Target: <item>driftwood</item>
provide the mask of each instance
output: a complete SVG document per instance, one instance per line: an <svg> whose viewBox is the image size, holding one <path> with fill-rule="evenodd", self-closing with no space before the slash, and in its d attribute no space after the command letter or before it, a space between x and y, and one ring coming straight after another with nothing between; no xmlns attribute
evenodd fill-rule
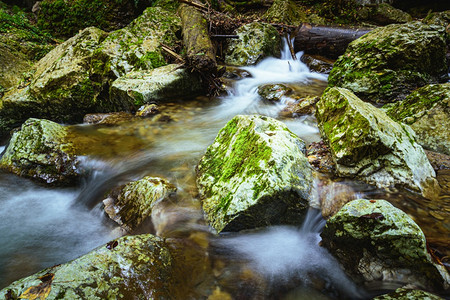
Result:
<svg viewBox="0 0 450 300"><path fill-rule="evenodd" d="M297 28L295 37L294 46L295 51L305 51L305 53L322 55L329 58L336 58L344 53L349 43L354 40L369 32L371 29L363 28L358 29L338 27L315 26L310 24L305 23Z"/></svg>
<svg viewBox="0 0 450 300"><path fill-rule="evenodd" d="M178 12L182 22L183 43L186 49L186 56L189 66L200 72L208 74L215 74L217 70L217 65L215 57L215 50L210 39L208 31L208 24L202 13L200 12L190 4L181 3L179 7Z"/></svg>

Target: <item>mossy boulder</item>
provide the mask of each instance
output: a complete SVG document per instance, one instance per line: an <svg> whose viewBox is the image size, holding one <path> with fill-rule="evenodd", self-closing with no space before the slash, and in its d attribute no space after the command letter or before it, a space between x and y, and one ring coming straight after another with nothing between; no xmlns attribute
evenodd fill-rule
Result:
<svg viewBox="0 0 450 300"><path fill-rule="evenodd" d="M336 61L328 79L330 87L336 86L346 88L351 90L362 99L382 103L391 102L403 99L413 90L424 85L439 82L447 78L445 28L440 26L430 26L417 21L404 24L394 24L375 29L354 41L350 43L345 53Z"/></svg>
<svg viewBox="0 0 450 300"><path fill-rule="evenodd" d="M219 232L224 231L236 231L274 224L298 224L302 222L302 217L309 205L310 192L312 187L312 171L305 154L305 144L282 123L274 119L263 116L250 116L238 115L228 122L226 126L220 130L213 144L209 146L197 167L197 184L208 223Z"/></svg>
<svg viewBox="0 0 450 300"><path fill-rule="evenodd" d="M110 91L110 95L111 101L125 103L129 106L137 108L142 105L154 102L163 102L169 100L191 97L199 94L204 90L204 86L198 74L190 72L180 65L172 64L147 71L133 71L119 78L113 82Z"/></svg>
<svg viewBox="0 0 450 300"><path fill-rule="evenodd" d="M436 84L423 87L416 90L403 101L394 103L386 106L386 113L394 120L410 125L416 134L417 142L427 149L450 155L450 82L443 84Z"/></svg>
<svg viewBox="0 0 450 300"><path fill-rule="evenodd" d="M293 89L285 85L281 84L266 84L268 85L259 86L258 89L258 93L262 99L271 102L278 102L280 101L285 97L293 93Z"/></svg>
<svg viewBox="0 0 450 300"><path fill-rule="evenodd" d="M328 88L324 93L316 106L316 115L321 134L327 142L336 165L337 174L347 177L354 177L379 187L400 186L421 192L429 197L436 193L437 183L435 179L435 173L428 160L421 146L415 142L415 134L408 125L400 124L392 120L381 110L359 99L349 90L341 88Z"/></svg>
<svg viewBox="0 0 450 300"><path fill-rule="evenodd" d="M161 50L161 42L171 47L178 40L178 36L181 29L181 21L179 17L174 14L159 7L149 7L137 18L126 27L111 33L109 35L96 50L92 62L92 67L96 73L104 76L109 75L114 79L134 70L147 70L163 66L167 64Z"/></svg>
<svg viewBox="0 0 450 300"><path fill-rule="evenodd" d="M399 288L394 292L387 294L378 296L372 299L377 300L412 300L416 299L431 300L442 300L444 299L440 297L429 292L426 292L422 290L414 289Z"/></svg>
<svg viewBox="0 0 450 300"><path fill-rule="evenodd" d="M80 178L81 172L79 166L80 162L78 158L74 153L74 149L71 143L67 141L68 130L65 127L53 122L47 120L29 119L22 125L21 129L13 134L10 142L3 156L0 161L0 168L5 169L21 176L34 178L47 183L56 184L65 184L72 183Z"/></svg>
<svg viewBox="0 0 450 300"><path fill-rule="evenodd" d="M169 288L172 283L172 257L164 241L160 238L147 234L133 236L126 236L110 242L106 245L101 246L89 253L70 262L45 269L33 275L14 282L0 291L0 297L15 299L19 297L25 298L28 290L28 298L34 287L38 287L34 292L34 295L48 287L48 295L44 299L131 299L141 296L145 298L164 299L170 298Z"/></svg>
<svg viewBox="0 0 450 300"><path fill-rule="evenodd" d="M18 84L24 78L23 74L27 72L31 69L31 65L25 55L11 48L0 42L0 72L2 75L0 78L0 86L4 89L8 89Z"/></svg>
<svg viewBox="0 0 450 300"><path fill-rule="evenodd" d="M364 8L358 11L358 15L361 20L368 21L374 23L378 25L384 25L400 23L405 23L413 21L412 16L407 13L401 10L394 7L387 3L381 3L381 4L374 6Z"/></svg>
<svg viewBox="0 0 450 300"><path fill-rule="evenodd" d="M110 193L107 199L103 200L105 206L104 209L108 216L120 225L127 231L130 232L138 227L145 219L151 215L154 206L168 198L176 192L176 187L172 185L164 179L156 177L147 176L141 179L127 184Z"/></svg>
<svg viewBox="0 0 450 300"><path fill-rule="evenodd" d="M427 289L440 290L448 288L450 277L444 266L434 263L427 249L425 236L419 226L405 213L384 200L374 200L358 199L348 203L336 214L329 219L321 235L323 244L343 265L346 271L356 280L360 282L382 281L409 284Z"/></svg>
<svg viewBox="0 0 450 300"><path fill-rule="evenodd" d="M66 38L75 35L78 31L90 26L94 26L106 31L112 31L124 27L140 14L141 14L144 8L151 5L151 1L147 0L75 0L71 1L57 0L44 0L39 2L37 18L37 23L40 28L51 32L60 37Z"/></svg>
<svg viewBox="0 0 450 300"><path fill-rule="evenodd" d="M263 23L254 22L237 28L236 33L239 37L238 39L230 39L225 50L225 63L230 65L241 66L252 65L264 58L270 56L280 57L280 50L281 40L278 31L272 25Z"/></svg>
<svg viewBox="0 0 450 300"><path fill-rule="evenodd" d="M298 6L295 1L289 0L275 0L271 6L262 17L267 21L273 23L279 23L298 26L305 22L311 22L317 24L324 24L325 20L320 20L320 17L316 15L311 18L310 16L311 14L307 12L305 8Z"/></svg>

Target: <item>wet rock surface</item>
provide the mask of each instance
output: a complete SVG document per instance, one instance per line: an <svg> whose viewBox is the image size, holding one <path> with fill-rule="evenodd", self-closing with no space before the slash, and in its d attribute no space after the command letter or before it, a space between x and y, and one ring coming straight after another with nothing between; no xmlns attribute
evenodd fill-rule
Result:
<svg viewBox="0 0 450 300"><path fill-rule="evenodd" d="M255 22L242 26L235 31L239 38L230 40L225 50L225 63L234 66L243 66L255 64L262 59L269 56L280 57L280 46L281 40L278 31L272 25Z"/></svg>
<svg viewBox="0 0 450 300"><path fill-rule="evenodd" d="M141 294L146 298L170 298L169 288L171 284L172 258L165 242L160 238L147 234L134 236L126 236L110 242L77 259L61 265L57 265L15 282L0 291L0 296L6 298L10 295L12 297L24 297L32 295L46 295L45 299L129 299Z"/></svg>
<svg viewBox="0 0 450 300"><path fill-rule="evenodd" d="M335 255L349 273L356 279L367 282L374 281L381 281L409 283L423 288L441 291L449 287L449 275L444 267L433 262L431 257L427 251L425 236L417 224L406 214L393 206L385 200L374 200L358 199L348 203L335 215L329 219L321 235L323 244L327 248Z"/></svg>
<svg viewBox="0 0 450 300"><path fill-rule="evenodd" d="M309 205L308 201L312 183L312 177L311 168L304 154L306 145L282 123L268 117L237 115L220 131L213 144L209 146L197 167L197 184L208 223L218 231L235 231L273 224L294 224L301 222L302 216Z"/></svg>
<svg viewBox="0 0 450 300"><path fill-rule="evenodd" d="M65 127L53 122L47 120L29 119L22 126L20 130L14 133L7 149L0 161L0 167L21 176L34 178L41 181L51 184L71 184L79 179L81 174L79 158L75 155L73 146L67 139L68 132Z"/></svg>
<svg viewBox="0 0 450 300"><path fill-rule="evenodd" d="M450 155L450 83L429 85L416 90L403 101L394 103L386 106L386 113L394 120L410 125L416 134L417 142L427 149L445 154Z"/></svg>
<svg viewBox="0 0 450 300"><path fill-rule="evenodd" d="M128 183L123 186L118 188L110 193L107 198L103 201L104 205L104 209L108 216L117 223L124 229L129 232L130 232L137 228L145 219L151 215L153 207L159 203L174 195L177 189L167 181L161 178L147 176L139 180Z"/></svg>
<svg viewBox="0 0 450 300"><path fill-rule="evenodd" d="M362 99L382 103L391 102L405 98L413 90L427 84L440 82L447 76L445 28L438 26L430 26L417 21L404 24L395 24L375 29L358 39L350 43L345 53L335 63L329 77L329 86L339 86L351 90Z"/></svg>
<svg viewBox="0 0 450 300"><path fill-rule="evenodd" d="M342 88L328 88L317 105L316 115L322 136L326 139L335 162L337 172L340 176L357 178L379 187L400 186L408 187L430 197L434 195L437 185L434 172L421 146L414 141L414 133L409 126L397 123L389 118L384 112L361 100L350 91Z"/></svg>

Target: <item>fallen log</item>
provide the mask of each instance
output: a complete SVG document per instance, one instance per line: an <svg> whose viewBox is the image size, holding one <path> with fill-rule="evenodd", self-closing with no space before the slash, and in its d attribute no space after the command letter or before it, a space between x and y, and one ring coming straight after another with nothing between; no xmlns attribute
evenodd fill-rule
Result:
<svg viewBox="0 0 450 300"><path fill-rule="evenodd" d="M215 57L215 50L209 37L208 24L202 13L190 5L181 3L178 9L178 13L182 22L183 43L186 49L186 57L189 66L200 72L208 74L215 74L217 71L217 63Z"/></svg>
<svg viewBox="0 0 450 300"><path fill-rule="evenodd" d="M348 28L338 27L316 26L306 23L304 23L296 29L294 44L295 51L304 51L309 54L316 54L335 59L336 58L344 53L349 43L354 40L369 32L372 29L364 28Z"/></svg>

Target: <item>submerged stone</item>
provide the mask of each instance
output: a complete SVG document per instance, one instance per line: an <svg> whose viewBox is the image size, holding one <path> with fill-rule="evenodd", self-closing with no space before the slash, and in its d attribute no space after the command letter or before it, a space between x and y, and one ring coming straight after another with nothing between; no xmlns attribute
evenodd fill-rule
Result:
<svg viewBox="0 0 450 300"><path fill-rule="evenodd" d="M379 187L400 186L419 191L426 196L431 196L438 187L435 177L435 173L428 160L421 146L416 143L414 133L408 125L400 124L392 120L381 110L361 100L350 91L342 88L328 88L322 96L316 107L316 115L321 135L326 139L336 165L336 170L339 175L346 177L353 177L375 185Z"/></svg>
<svg viewBox="0 0 450 300"><path fill-rule="evenodd" d="M434 263L427 249L425 236L417 224L405 213L384 200L374 200L358 199L348 203L336 214L329 219L322 233L322 243L343 265L346 270L355 280L369 282L374 281L393 282L407 284L411 284L420 288L430 289L438 291L449 288L450 277L444 266Z"/></svg>
<svg viewBox="0 0 450 300"><path fill-rule="evenodd" d="M405 98L413 90L424 85L441 81L447 77L445 28L440 26L430 26L417 21L404 24L395 24L375 29L354 41L350 43L345 53L336 61L328 79L330 87L334 86L343 87L351 90L364 100L385 103Z"/></svg>
<svg viewBox="0 0 450 300"><path fill-rule="evenodd" d="M225 51L225 63L230 65L239 66L243 66L255 64L265 57L271 56L280 57L280 48L281 40L278 31L271 25L262 23L254 22L240 27L236 30L236 34L240 37L237 39L230 39Z"/></svg>
<svg viewBox="0 0 450 300"><path fill-rule="evenodd" d="M450 155L450 83L444 83L425 86L416 90L403 101L394 103L390 105L386 106L386 113L394 120L410 125L416 134L417 142L427 149Z"/></svg>
<svg viewBox="0 0 450 300"><path fill-rule="evenodd" d="M110 193L107 199L103 200L105 206L104 209L108 216L120 225L127 231L130 232L138 227L145 219L151 215L154 206L168 198L176 192L176 187L172 185L163 179L155 177L146 176L140 180L128 183L117 190Z"/></svg>
<svg viewBox="0 0 450 300"><path fill-rule="evenodd" d="M8 298L8 293L12 297L26 298L26 291L33 287L37 287L36 295L40 286L42 290L47 286L49 291L45 299L131 299L141 296L147 299L166 299L170 298L169 288L172 283L172 257L164 241L160 238L147 234L133 236L126 236L110 242L72 261L43 270L35 274L12 283L0 291L0 298Z"/></svg>
<svg viewBox="0 0 450 300"><path fill-rule="evenodd" d="M21 129L13 134L10 142L3 156L0 161L0 168L5 169L21 176L34 178L47 183L56 184L67 184L72 183L81 177L81 172L79 168L80 161L74 153L73 145L67 141L67 129L63 126L47 120L29 119L22 125Z"/></svg>
<svg viewBox="0 0 450 300"><path fill-rule="evenodd" d="M238 115L228 122L226 126L220 130L213 144L209 146L197 167L197 184L208 223L219 232L224 231L235 231L274 224L301 224L302 217L309 205L310 192L312 187L312 171L305 154L305 144L282 123L274 119L263 116L250 116Z"/></svg>
<svg viewBox="0 0 450 300"><path fill-rule="evenodd" d="M131 72L124 76L119 78L113 82L110 91L110 97L112 101L125 103L132 107L136 107L153 102L160 102L187 97L191 97L199 94L204 90L203 85L198 75L187 70L176 64L172 64L149 71L137 71Z"/></svg>
<svg viewBox="0 0 450 300"><path fill-rule="evenodd" d="M399 288L394 292L387 294L375 297L374 300L412 300L416 299L429 300L442 300L444 299L440 297L431 293L423 291L424 290L413 289Z"/></svg>

